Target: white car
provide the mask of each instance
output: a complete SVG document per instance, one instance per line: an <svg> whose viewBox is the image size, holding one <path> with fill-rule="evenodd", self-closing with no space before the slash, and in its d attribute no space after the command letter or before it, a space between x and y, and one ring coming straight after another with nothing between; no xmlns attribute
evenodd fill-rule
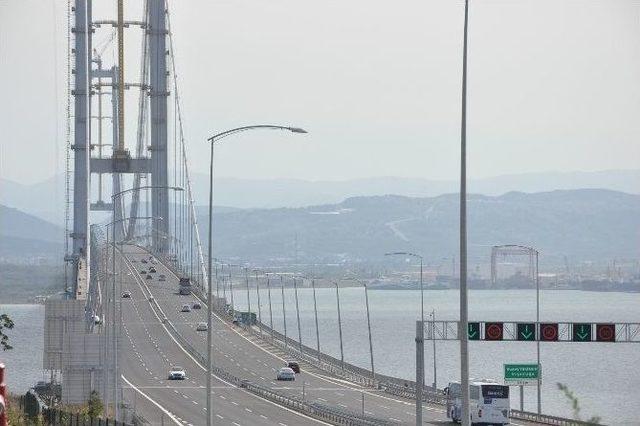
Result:
<svg viewBox="0 0 640 426"><path fill-rule="evenodd" d="M208 327L207 323L205 322L199 322L196 328L197 331L207 331Z"/></svg>
<svg viewBox="0 0 640 426"><path fill-rule="evenodd" d="M283 367L278 370L277 375L277 380L284 380L295 381L295 373L292 369L287 367Z"/></svg>
<svg viewBox="0 0 640 426"><path fill-rule="evenodd" d="M186 373L184 369L182 367L178 366L174 366L170 369L168 377L169 380L185 380L186 378Z"/></svg>
<svg viewBox="0 0 640 426"><path fill-rule="evenodd" d="M191 310L191 309L190 305L186 304L182 306L181 312L190 312Z"/></svg>

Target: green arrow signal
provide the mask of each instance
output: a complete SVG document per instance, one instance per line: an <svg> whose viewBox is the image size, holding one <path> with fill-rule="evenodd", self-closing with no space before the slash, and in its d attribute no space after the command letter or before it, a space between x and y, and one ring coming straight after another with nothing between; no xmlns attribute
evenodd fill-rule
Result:
<svg viewBox="0 0 640 426"><path fill-rule="evenodd" d="M471 325L469 325L469 338L473 338L476 337L477 333L477 330Z"/></svg>
<svg viewBox="0 0 640 426"><path fill-rule="evenodd" d="M517 340L522 341L536 341L535 330L535 323L517 323Z"/></svg>
<svg viewBox="0 0 640 426"><path fill-rule="evenodd" d="M531 337L533 333L533 332L529 330L529 325L526 325L525 328L526 329L522 332L521 333L522 337L526 340L529 340Z"/></svg>
<svg viewBox="0 0 640 426"><path fill-rule="evenodd" d="M572 341L577 342L587 342L591 341L592 337L592 324L586 323L573 323Z"/></svg>
<svg viewBox="0 0 640 426"><path fill-rule="evenodd" d="M589 336L589 332L585 330L585 325L582 325L580 328L579 333L578 331L577 335L580 340L584 340Z"/></svg>

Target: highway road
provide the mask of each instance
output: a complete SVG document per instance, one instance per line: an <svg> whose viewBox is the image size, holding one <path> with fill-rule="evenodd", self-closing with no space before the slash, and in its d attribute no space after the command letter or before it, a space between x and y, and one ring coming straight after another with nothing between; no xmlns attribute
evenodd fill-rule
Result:
<svg viewBox="0 0 640 426"><path fill-rule="evenodd" d="M123 395L128 404L148 422L154 424L202 425L206 423L206 374L203 366L198 365L175 341L152 309L147 297L143 292L143 284L137 274L126 275L125 269L123 288L132 292L131 299L122 299L123 324L120 353L120 367L123 383ZM213 384L214 424L227 425L273 425L282 426L327 424L281 407L214 377ZM183 381L169 381L167 377L170 366L179 365L187 370L188 379Z"/></svg>
<svg viewBox="0 0 640 426"><path fill-rule="evenodd" d="M148 390L172 413L189 413L193 418L186 419L187 423L200 424L204 421L204 372L172 338L151 309L142 292L143 288L152 294L164 314L179 332L202 354L206 354L206 331L196 331L196 324L206 321L206 308L181 313L181 306L197 301L193 295L183 296L177 294L178 278L165 266L159 262L153 265L157 271L151 280L147 280L141 270L149 271L150 263L142 263L142 259L149 259L149 254L137 246L123 246L123 252L129 260L136 282L129 280L134 299L129 300L135 309L126 311L126 333L132 349L127 355L126 374L132 374L131 381L142 391ZM365 403L364 414L400 424L415 424L415 406L412 401L344 381L303 362L301 364L302 371L294 382L280 382L275 380L276 370L286 364L287 357L282 351L263 340L215 316L213 322L213 364L232 374L287 395L294 395L309 401L361 414L363 395ZM302 424L318 422L287 411L244 391L216 379L215 383L214 412L227 419L232 419L229 424ZM440 425L449 424L442 406L424 405L424 424ZM184 383L168 382L164 377L173 362L184 366L192 378ZM513 425L526 425L531 423L517 421ZM165 282L158 279L161 274L166 276ZM240 405L245 411L239 410Z"/></svg>

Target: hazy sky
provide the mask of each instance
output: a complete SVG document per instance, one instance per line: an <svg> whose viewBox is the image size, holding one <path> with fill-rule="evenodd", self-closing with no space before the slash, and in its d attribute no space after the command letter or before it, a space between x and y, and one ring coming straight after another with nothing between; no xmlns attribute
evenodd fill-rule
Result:
<svg viewBox="0 0 640 426"><path fill-rule="evenodd" d="M206 172L207 148L204 139L211 133L247 124L266 123L302 126L311 132L307 136L270 132L249 133L227 140L218 152L217 176L260 178L340 179L388 175L448 179L458 176L462 26L463 4L462 0L314 0L175 0L170 2L181 93L192 167L195 172ZM638 167L640 156L640 1L615 0L472 0L470 9L469 78L469 164L471 177L549 170L592 170ZM66 1L24 0L0 0L0 177L29 183L39 181L63 170L65 134ZM128 81L137 81L138 29L127 30ZM96 0L95 19L111 19L113 1ZM128 94L129 132L134 131L136 94ZM140 2L130 1L129 19L140 19ZM109 38L109 28L96 32L96 46ZM105 61L112 61L109 49Z"/></svg>

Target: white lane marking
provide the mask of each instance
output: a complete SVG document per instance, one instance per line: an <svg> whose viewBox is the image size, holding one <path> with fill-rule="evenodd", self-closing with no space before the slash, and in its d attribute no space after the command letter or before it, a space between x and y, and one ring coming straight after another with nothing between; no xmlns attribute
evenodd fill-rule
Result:
<svg viewBox="0 0 640 426"><path fill-rule="evenodd" d="M185 348L181 345L169 331L162 321L153 307L151 301L147 298L146 300L148 303L154 316L159 320L160 324L167 334L175 343L188 357L192 359L195 364L199 366L202 370L206 370L192 355L187 352ZM288 408L251 393L247 392L245 393L249 395L293 414L310 420L320 424L330 426L330 423L315 419L304 414ZM144 295L144 289L142 288L143 284L149 295L153 297L153 294L145 282L138 276L136 276L135 280L143 293ZM119 254L124 257L127 268L133 273L130 263L120 248L118 250ZM222 382L234 387L232 384L213 374L212 375ZM167 268L168 271L178 279L178 278L171 269ZM158 303L158 308L164 317L164 314Z"/></svg>
<svg viewBox="0 0 640 426"><path fill-rule="evenodd" d="M161 410L165 414L178 425L181 425L177 418L166 409L139 389L132 383L123 375L121 375L122 380L124 380L129 386L148 400Z"/></svg>

